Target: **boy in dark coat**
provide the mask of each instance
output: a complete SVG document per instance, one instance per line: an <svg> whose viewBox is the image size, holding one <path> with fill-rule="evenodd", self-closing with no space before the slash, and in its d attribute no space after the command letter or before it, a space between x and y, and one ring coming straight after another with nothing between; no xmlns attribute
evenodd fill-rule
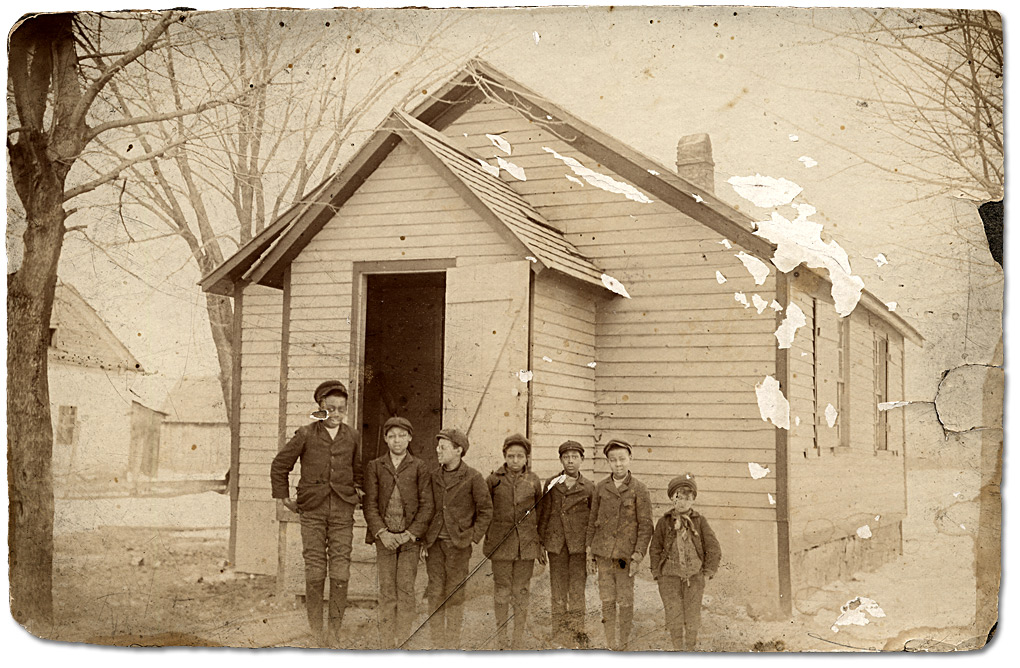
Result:
<svg viewBox="0 0 1020 668"><path fill-rule="evenodd" d="M633 624L634 588L633 578L648 546L653 531L650 496L645 485L633 477L629 470L632 446L622 439L611 439L603 448L610 465L611 475L596 485L586 533L590 562L598 577L604 627L607 644L610 649L622 649L626 647ZM619 634L617 635L617 604L619 608Z"/></svg>
<svg viewBox="0 0 1020 668"><path fill-rule="evenodd" d="M346 606L353 536L353 512L362 495L361 443L359 434L343 423L347 405L347 390L340 381L326 381L319 385L313 395L324 417L300 428L273 460L270 471L272 495L287 508L300 514L306 584L306 609L311 630L316 641L340 647L339 633ZM330 583L327 638L322 637L323 590L328 571ZM296 502L290 499L289 474L298 459L301 463L301 478L297 488Z"/></svg>
<svg viewBox="0 0 1020 668"><path fill-rule="evenodd" d="M408 637L416 615L415 582L423 538L433 514L433 498L430 472L424 461L415 458L407 451L414 432L411 423L403 417L390 417L383 426L383 435L389 451L368 464L365 474L365 492L364 513L367 525L366 543L376 545L379 588L378 619L381 645L386 648L399 647Z"/></svg>
<svg viewBox="0 0 1020 668"><path fill-rule="evenodd" d="M542 497L541 481L526 465L532 449L529 440L519 433L506 438L503 445L505 464L488 476L487 483L493 505L493 516L482 550L491 561L494 589L494 603L499 649L523 649L530 597L530 584L536 558L543 565L546 560L538 532L538 505ZM510 602L513 606L513 645L509 645L507 635Z"/></svg>
<svg viewBox="0 0 1020 668"><path fill-rule="evenodd" d="M437 434L437 457L440 465L431 474L435 511L425 538L428 581L426 595L432 612L430 621L432 646L436 649L459 647L465 595L465 589L473 543L481 542L492 519L492 503L488 488L481 474L461 461L469 447L468 437L457 429L444 429Z"/></svg>
<svg viewBox="0 0 1020 668"><path fill-rule="evenodd" d="M711 579L717 570L721 559L720 545L706 519L692 508L697 492L696 482L689 473L672 479L668 487L668 495L674 507L657 521L650 548L650 565L653 576L657 581L665 612L665 620L676 651L693 651L696 645L701 616L701 607L706 578Z"/></svg>
<svg viewBox="0 0 1020 668"><path fill-rule="evenodd" d="M559 455L563 470L545 483L546 492L540 505L539 520L539 533L549 561L553 630L559 644L573 648L587 647L585 628L586 605L585 592L587 573L585 548L586 532L595 484L579 473L585 450L579 442L568 440L559 446Z"/></svg>

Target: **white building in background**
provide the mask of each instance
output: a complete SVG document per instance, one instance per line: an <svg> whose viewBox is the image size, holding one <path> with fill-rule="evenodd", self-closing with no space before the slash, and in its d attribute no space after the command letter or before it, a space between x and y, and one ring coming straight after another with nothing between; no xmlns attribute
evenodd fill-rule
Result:
<svg viewBox="0 0 1020 668"><path fill-rule="evenodd" d="M227 412L219 379L214 376L199 377L182 377L170 391L162 408L164 419L161 427L159 461L159 478L198 478L202 479L225 478L230 466L230 430Z"/></svg>
<svg viewBox="0 0 1020 668"><path fill-rule="evenodd" d="M53 464L54 483L58 488L86 483L135 485L140 478L155 476L158 465L160 430L163 414L153 407L159 404L146 396L153 393L142 391L144 370L122 341L118 339L98 314L72 286L58 283L51 316L48 377L51 415L54 429Z"/></svg>

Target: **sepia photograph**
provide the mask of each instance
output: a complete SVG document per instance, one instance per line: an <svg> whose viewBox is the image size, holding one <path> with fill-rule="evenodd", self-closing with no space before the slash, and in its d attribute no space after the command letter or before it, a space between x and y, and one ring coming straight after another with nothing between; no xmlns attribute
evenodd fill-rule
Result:
<svg viewBox="0 0 1020 668"><path fill-rule="evenodd" d="M994 641L1000 609L1004 397L1004 16L991 9L662 6L266 9L116 9L86 5L7 17L7 403L10 628L21 646L113 646L122 661L149 647L295 648L285 657L330 656L327 650L502 652L590 650L569 658L638 653L789 653L974 652Z"/></svg>

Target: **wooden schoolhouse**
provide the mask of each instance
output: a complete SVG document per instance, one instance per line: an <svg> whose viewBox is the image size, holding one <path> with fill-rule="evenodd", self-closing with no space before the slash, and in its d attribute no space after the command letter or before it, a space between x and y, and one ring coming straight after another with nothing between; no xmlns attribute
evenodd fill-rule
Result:
<svg viewBox="0 0 1020 668"><path fill-rule="evenodd" d="M313 390L323 379L338 378L350 387L348 422L361 431L365 461L386 452L379 428L389 415L407 416L415 426L412 453L434 459L434 434L445 426L466 430L473 444L466 460L485 474L500 464L503 437L525 432L534 444L532 468L542 477L558 472L557 445L570 438L586 445L586 475L599 479L609 471L599 445L617 435L635 444L632 472L647 483L659 514L666 508L666 484L677 473L692 472L699 484L696 507L709 518L723 547L724 566L713 585L723 595L763 615L788 614L797 600L829 581L878 564L901 551L906 502L904 417L876 405L904 397L904 346L922 341L914 328L866 290L848 318L835 312L827 272L800 267L786 274L772 269L759 285L734 255L740 251L768 262L776 247L754 234L753 220L716 197L710 143L704 135L680 139L675 171L655 162L484 63L476 60L412 112L394 111L340 171L318 186L201 282L204 290L235 298L231 557L240 571L276 574L282 533L269 486L269 462L296 428L309 421ZM755 389L768 375L778 380L791 409L789 430L763 420ZM794 302L806 316L790 348L778 348L775 332ZM782 311L747 307L734 298L737 291L786 308Z"/></svg>

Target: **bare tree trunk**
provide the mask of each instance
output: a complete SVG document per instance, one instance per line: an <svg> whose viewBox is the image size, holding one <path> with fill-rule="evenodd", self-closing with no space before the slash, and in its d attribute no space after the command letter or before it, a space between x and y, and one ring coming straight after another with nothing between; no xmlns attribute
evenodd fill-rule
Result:
<svg viewBox="0 0 1020 668"><path fill-rule="evenodd" d="M229 416L232 402L232 370L233 345L232 338L233 316L232 302L230 298L215 294L206 293L206 306L212 335L216 350L219 368L219 378L226 408Z"/></svg>

